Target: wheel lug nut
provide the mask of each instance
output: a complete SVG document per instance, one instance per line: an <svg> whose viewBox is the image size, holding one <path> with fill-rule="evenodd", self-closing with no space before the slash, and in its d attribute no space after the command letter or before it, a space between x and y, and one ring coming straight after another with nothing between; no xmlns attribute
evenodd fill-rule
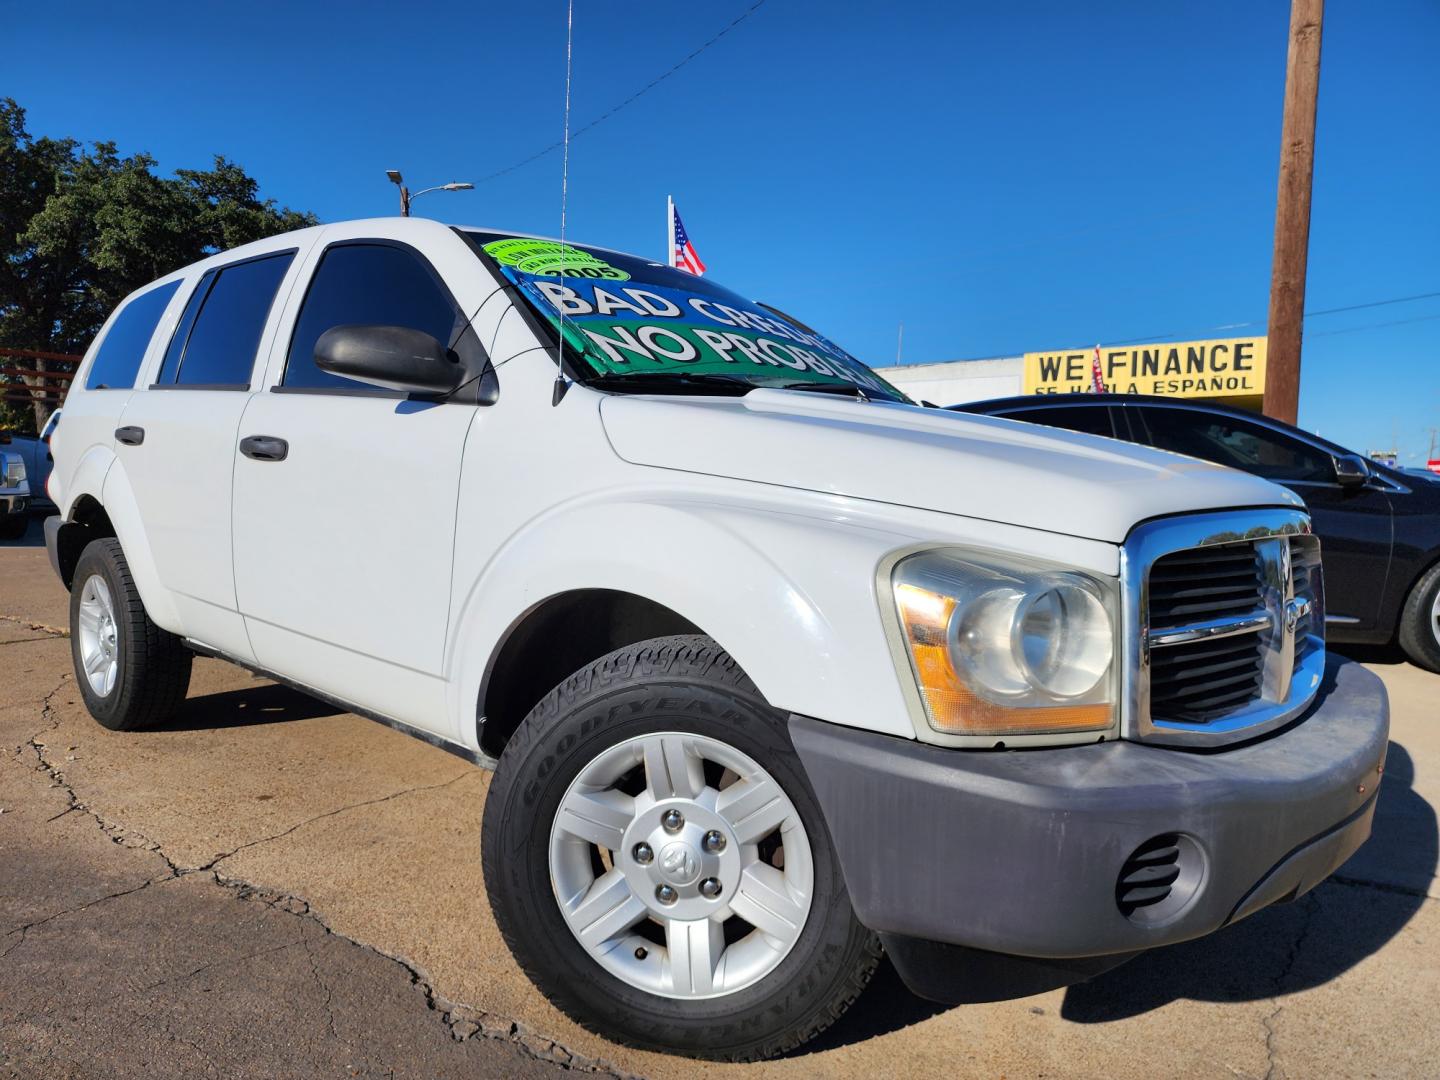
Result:
<svg viewBox="0 0 1440 1080"><path fill-rule="evenodd" d="M668 832L674 833L679 831L684 825L684 818L680 811L672 808L664 812L661 819L661 823L664 829Z"/></svg>
<svg viewBox="0 0 1440 1080"><path fill-rule="evenodd" d="M636 844L632 850L632 854L635 861L643 865L653 862L654 854L652 848L647 844L642 842Z"/></svg>
<svg viewBox="0 0 1440 1080"><path fill-rule="evenodd" d="M721 883L714 877L702 880L699 886L699 890L702 895L708 899L714 899L721 895L722 889Z"/></svg>
<svg viewBox="0 0 1440 1080"><path fill-rule="evenodd" d="M644 960L648 955L648 950L642 946L636 948L634 951L634 955L637 960Z"/></svg>
<svg viewBox="0 0 1440 1080"><path fill-rule="evenodd" d="M656 898L661 904L668 905L674 904L678 898L678 894L672 886L666 884L658 885L655 891Z"/></svg>
<svg viewBox="0 0 1440 1080"><path fill-rule="evenodd" d="M708 853L717 853L725 849L727 842L725 837L719 830L710 830L704 836L702 840L702 848Z"/></svg>

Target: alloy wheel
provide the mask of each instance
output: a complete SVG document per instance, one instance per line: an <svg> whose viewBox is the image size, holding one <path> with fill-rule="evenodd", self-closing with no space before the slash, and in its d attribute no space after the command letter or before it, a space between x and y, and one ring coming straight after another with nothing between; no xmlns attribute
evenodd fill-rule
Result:
<svg viewBox="0 0 1440 1080"><path fill-rule="evenodd" d="M813 851L797 810L778 782L758 763L723 741L690 733L664 732L635 737L605 750L580 772L561 800L549 839L549 867L556 900L574 937L603 968L631 986L665 997L699 999L723 996L751 986L773 971L791 950L807 922L814 890Z"/></svg>

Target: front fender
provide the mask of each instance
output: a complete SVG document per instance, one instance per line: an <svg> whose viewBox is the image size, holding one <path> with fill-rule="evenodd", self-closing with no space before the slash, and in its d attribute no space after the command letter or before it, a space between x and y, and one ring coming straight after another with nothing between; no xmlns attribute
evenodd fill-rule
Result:
<svg viewBox="0 0 1440 1080"><path fill-rule="evenodd" d="M482 699L501 645L531 610L550 597L577 589L609 589L637 594L669 608L702 629L729 651L775 708L899 736L914 736L881 621L874 586L876 566L884 555L914 538L873 525L854 525L766 508L719 505L681 497L659 502L652 497L642 501L618 501L571 506L542 517L514 535L481 572L460 602L446 662L452 715L461 718L460 737L473 741L474 729L464 722Z"/></svg>

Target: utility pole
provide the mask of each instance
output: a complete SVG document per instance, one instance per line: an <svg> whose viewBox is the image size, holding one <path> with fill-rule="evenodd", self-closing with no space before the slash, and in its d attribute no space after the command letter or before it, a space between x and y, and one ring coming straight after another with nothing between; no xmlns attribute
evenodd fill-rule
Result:
<svg viewBox="0 0 1440 1080"><path fill-rule="evenodd" d="M903 321L899 323L897 341L896 364L900 365L903 348Z"/></svg>
<svg viewBox="0 0 1440 1080"><path fill-rule="evenodd" d="M1268 357L1264 393L1264 414L1292 424L1297 421L1316 114L1324 0L1292 0L1288 47L1268 329Z"/></svg>

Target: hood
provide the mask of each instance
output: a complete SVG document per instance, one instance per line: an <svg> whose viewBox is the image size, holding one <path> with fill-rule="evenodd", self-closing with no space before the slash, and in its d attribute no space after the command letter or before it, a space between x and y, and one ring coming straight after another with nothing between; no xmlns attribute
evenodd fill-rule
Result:
<svg viewBox="0 0 1440 1080"><path fill-rule="evenodd" d="M1304 503L1290 491L1255 476L1186 457L1118 441L1003 419L883 402L868 403L807 392L757 389L738 399L610 395L601 402L602 423L617 454L628 462L921 508L1114 543L1121 543L1135 524L1157 516L1196 511L1265 506L1301 507Z"/></svg>

